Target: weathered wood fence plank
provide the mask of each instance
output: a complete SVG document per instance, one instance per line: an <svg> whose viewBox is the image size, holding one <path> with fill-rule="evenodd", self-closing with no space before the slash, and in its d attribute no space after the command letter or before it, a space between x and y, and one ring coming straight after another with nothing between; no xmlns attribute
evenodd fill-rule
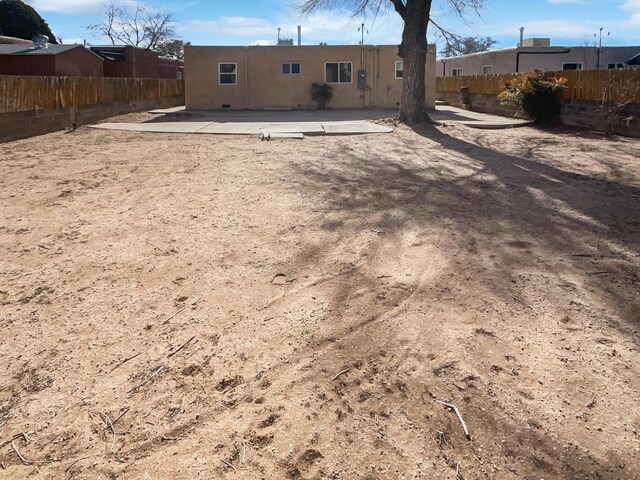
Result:
<svg viewBox="0 0 640 480"><path fill-rule="evenodd" d="M634 86L640 85L640 70L596 70L594 71L573 71L551 72L558 78L564 77L568 80L567 87L563 94L565 99L599 101L625 102L630 100L634 103L640 103L640 94L633 99ZM461 87L468 87L470 94L478 94L497 95L504 87L505 83L515 78L517 74L498 74L494 75L482 75L455 77L437 77L436 84L438 93L459 93Z"/></svg>
<svg viewBox="0 0 640 480"><path fill-rule="evenodd" d="M154 79L67 77L9 76L0 76L0 113L8 113L47 109L56 109L77 106L151 99L161 97L184 96L184 80Z"/></svg>

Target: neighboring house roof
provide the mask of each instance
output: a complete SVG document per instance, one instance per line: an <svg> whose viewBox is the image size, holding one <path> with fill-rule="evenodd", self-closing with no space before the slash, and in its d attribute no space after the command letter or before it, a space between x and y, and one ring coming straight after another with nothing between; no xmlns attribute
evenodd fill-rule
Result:
<svg viewBox="0 0 640 480"><path fill-rule="evenodd" d="M627 63L627 64L632 65L640 65L640 54L638 54L630 59Z"/></svg>
<svg viewBox="0 0 640 480"><path fill-rule="evenodd" d="M89 49L96 54L100 56L104 59L119 62L126 61L126 53L127 49L132 49L137 51L157 53L155 51L139 47L127 45L91 45Z"/></svg>
<svg viewBox="0 0 640 480"><path fill-rule="evenodd" d="M37 49L28 45L12 44L0 44L0 55L54 55L77 48L85 48L81 45L61 45L51 44L46 48Z"/></svg>
<svg viewBox="0 0 640 480"><path fill-rule="evenodd" d="M597 46L525 46L523 47L510 47L479 52L451 57L442 57L437 59L440 60L464 59L476 56L486 56L490 54L506 52L521 52L533 54L537 53L554 52L560 52L567 49L585 49L595 51L599 50ZM607 47L603 47L603 51L614 51L618 49L633 48L637 48L634 46L611 46ZM631 60L640 61L638 55Z"/></svg>

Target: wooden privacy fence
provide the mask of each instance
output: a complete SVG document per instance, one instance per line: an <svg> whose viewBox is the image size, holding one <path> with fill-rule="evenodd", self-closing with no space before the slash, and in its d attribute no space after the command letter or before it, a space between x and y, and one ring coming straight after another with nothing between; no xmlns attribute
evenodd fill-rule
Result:
<svg viewBox="0 0 640 480"><path fill-rule="evenodd" d="M162 97L184 96L184 80L176 80L145 78L141 79L135 78L54 77L22 76L0 76L0 113L7 113L47 109L57 109L75 106L144 100Z"/></svg>
<svg viewBox="0 0 640 480"><path fill-rule="evenodd" d="M620 102L629 101L640 104L640 70L596 70L592 71L571 71L549 72L559 78L563 77L568 79L567 88L563 93L563 97L568 100L579 100L602 101L604 96L605 101ZM461 87L468 87L470 94L479 94L496 95L501 92L504 87L505 83L515 78L518 74L497 74L495 75L480 75L456 77L438 77L436 83L437 93L459 93ZM635 99L633 97L636 92Z"/></svg>

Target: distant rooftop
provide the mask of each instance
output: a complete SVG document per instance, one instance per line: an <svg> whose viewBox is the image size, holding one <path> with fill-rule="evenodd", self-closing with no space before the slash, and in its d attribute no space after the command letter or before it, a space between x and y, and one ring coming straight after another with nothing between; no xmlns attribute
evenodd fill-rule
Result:
<svg viewBox="0 0 640 480"><path fill-rule="evenodd" d="M76 48L84 48L80 45L66 45L50 44L45 48L36 49L32 46L21 44L0 44L0 55L54 55Z"/></svg>

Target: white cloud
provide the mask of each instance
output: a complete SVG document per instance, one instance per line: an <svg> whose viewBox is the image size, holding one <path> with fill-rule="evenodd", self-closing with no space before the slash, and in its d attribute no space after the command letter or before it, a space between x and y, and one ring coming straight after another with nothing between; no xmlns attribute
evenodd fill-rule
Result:
<svg viewBox="0 0 640 480"><path fill-rule="evenodd" d="M244 37L272 35L276 32L277 28L266 19L250 17L220 17L215 20L190 20L176 26L183 33L193 32L196 33L207 33L217 36Z"/></svg>
<svg viewBox="0 0 640 480"><path fill-rule="evenodd" d="M79 15L100 14L104 9L105 0L26 0L26 2L40 12L52 12L73 15ZM114 0L115 4L131 6L138 3L133 0Z"/></svg>
<svg viewBox="0 0 640 480"><path fill-rule="evenodd" d="M542 20L540 21L532 21L509 25L495 26L491 26L491 31L494 35L511 34L519 36L519 27L525 27L525 37L539 36L540 37L550 37L575 38L592 37L595 26L589 22L585 22L562 20Z"/></svg>
<svg viewBox="0 0 640 480"><path fill-rule="evenodd" d="M303 44L316 44L320 42L354 44L358 43L362 39L359 29L362 23L365 22L365 43L400 43L402 27L399 17L394 14L381 16L374 22L352 17L349 13L338 11L323 11L304 16L294 15L283 22L279 23L258 17L221 17L210 20L193 20L180 23L176 25L176 30L186 38L191 34L204 34L212 38L204 42L230 44L263 42L274 43L277 36L277 30L280 26L282 38L290 38L297 39L297 26L302 25ZM270 37L274 40L263 40Z"/></svg>
<svg viewBox="0 0 640 480"><path fill-rule="evenodd" d="M634 12L640 12L640 0L627 0L625 1L624 1L621 7L624 10Z"/></svg>
<svg viewBox="0 0 640 480"><path fill-rule="evenodd" d="M582 4L589 3L583 0L547 0L548 3L555 4Z"/></svg>
<svg viewBox="0 0 640 480"><path fill-rule="evenodd" d="M630 27L636 27L640 28L640 0L627 0L621 5L621 9L626 12L630 13L630 18L624 22L625 26Z"/></svg>

